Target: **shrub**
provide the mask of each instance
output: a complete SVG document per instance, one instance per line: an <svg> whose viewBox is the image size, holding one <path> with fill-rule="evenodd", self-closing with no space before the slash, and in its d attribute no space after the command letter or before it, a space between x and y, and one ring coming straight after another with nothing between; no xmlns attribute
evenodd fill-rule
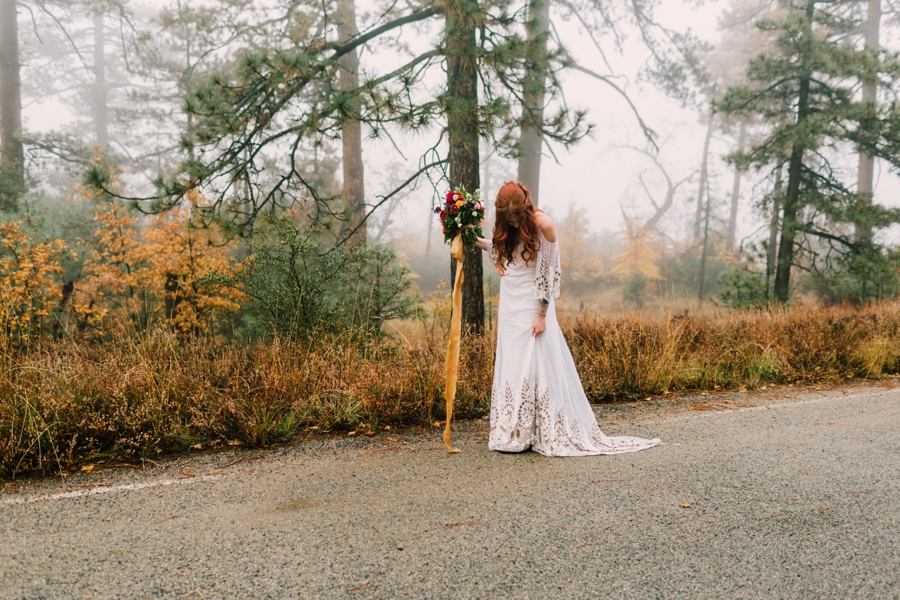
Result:
<svg viewBox="0 0 900 600"><path fill-rule="evenodd" d="M250 242L252 254L234 276L219 279L240 290L255 301L249 311L259 321L258 332L290 339L314 339L318 336L352 331L365 336L377 332L384 321L409 316L417 300L413 293L408 269L399 264L393 251L384 246L330 247L325 243L325 231L316 228L302 229L290 218L267 219L265 225Z"/></svg>
<svg viewBox="0 0 900 600"><path fill-rule="evenodd" d="M721 273L717 281L719 289L717 301L731 308L745 310L765 306L768 301L764 274L750 270L743 266L735 266Z"/></svg>

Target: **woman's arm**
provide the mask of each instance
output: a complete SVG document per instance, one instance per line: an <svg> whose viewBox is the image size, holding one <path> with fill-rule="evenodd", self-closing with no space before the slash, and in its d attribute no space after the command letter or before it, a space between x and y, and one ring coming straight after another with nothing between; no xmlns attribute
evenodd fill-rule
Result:
<svg viewBox="0 0 900 600"><path fill-rule="evenodd" d="M536 292L539 296L539 303L537 313L532 324L532 336L538 336L546 330L546 317L551 299L558 294L558 284L553 279L553 271L558 268L558 250L556 246L557 237L552 221L543 211L538 211L535 219L545 241L552 246L550 251L542 245L540 257L539 271L535 276L542 277L543 283L536 282ZM553 290L555 282L557 292Z"/></svg>
<svg viewBox="0 0 900 600"><path fill-rule="evenodd" d="M491 241L483 238L476 238L475 246L485 251L490 251Z"/></svg>

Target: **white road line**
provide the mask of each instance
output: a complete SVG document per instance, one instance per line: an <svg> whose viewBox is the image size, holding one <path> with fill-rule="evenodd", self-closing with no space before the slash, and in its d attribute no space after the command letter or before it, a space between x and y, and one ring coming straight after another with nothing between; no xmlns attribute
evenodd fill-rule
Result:
<svg viewBox="0 0 900 600"><path fill-rule="evenodd" d="M199 482L203 482L231 476L224 474L206 476L188 477L177 479L171 479L114 486L95 487L83 490L77 490L49 495L42 495L26 498L18 498L2 501L0 504L7 505L16 505L29 504L37 502L59 500L113 493L123 491L130 491L176 485L184 485Z"/></svg>

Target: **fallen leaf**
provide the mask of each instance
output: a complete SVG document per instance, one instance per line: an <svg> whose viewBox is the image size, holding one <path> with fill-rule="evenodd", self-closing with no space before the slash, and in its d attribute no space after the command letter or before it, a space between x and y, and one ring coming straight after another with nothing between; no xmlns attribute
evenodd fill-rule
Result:
<svg viewBox="0 0 900 600"><path fill-rule="evenodd" d="M362 434L367 436L371 436L375 435L375 432L371 430L363 432L362 433Z"/></svg>
<svg viewBox="0 0 900 600"><path fill-rule="evenodd" d="M398 546L397 549L399 551L403 551L404 548L400 546Z"/></svg>
<svg viewBox="0 0 900 600"><path fill-rule="evenodd" d="M436 427L440 427L441 426L441 422L437 421L436 421L432 424Z"/></svg>
<svg viewBox="0 0 900 600"><path fill-rule="evenodd" d="M391 427L389 426L385 426L385 430L387 431L390 431L391 429Z"/></svg>
<svg viewBox="0 0 900 600"><path fill-rule="evenodd" d="M193 445L190 447L191 449L202 450L202 443L198 443L198 444Z"/></svg>
<svg viewBox="0 0 900 600"><path fill-rule="evenodd" d="M688 509L692 507L691 504L687 503L684 503L677 505L681 508Z"/></svg>
<svg viewBox="0 0 900 600"><path fill-rule="evenodd" d="M321 544L323 547L327 544L337 539L343 538L345 534L340 534L342 535L335 536L331 538L330 538Z"/></svg>
<svg viewBox="0 0 900 600"><path fill-rule="evenodd" d="M242 442L238 440L229 440L227 443L228 446L237 446L242 445Z"/></svg>
<svg viewBox="0 0 900 600"><path fill-rule="evenodd" d="M348 436L352 436L356 434L358 432L354 431L352 431L347 434Z"/></svg>
<svg viewBox="0 0 900 600"><path fill-rule="evenodd" d="M81 471L88 475L91 474L95 467L95 465L89 464L81 467Z"/></svg>
<svg viewBox="0 0 900 600"><path fill-rule="evenodd" d="M351 588L347 589L348 592L353 591L358 591L363 589L368 586L371 580L367 580L360 585L353 588Z"/></svg>
<svg viewBox="0 0 900 600"><path fill-rule="evenodd" d="M442 526L441 529L453 528L453 527L469 525L474 525L477 523L473 520L471 521L448 523Z"/></svg>

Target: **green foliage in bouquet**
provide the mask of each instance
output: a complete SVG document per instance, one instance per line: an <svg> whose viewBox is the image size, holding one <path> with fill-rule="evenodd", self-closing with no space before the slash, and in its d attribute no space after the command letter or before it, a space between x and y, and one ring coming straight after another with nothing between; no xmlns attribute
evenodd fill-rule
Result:
<svg viewBox="0 0 900 600"><path fill-rule="evenodd" d="M473 248L477 238L484 237L481 225L484 219L485 212L480 189L475 190L474 194L467 193L462 185L447 193L444 207L434 209L439 215L446 244L451 244L457 235L462 233L462 241L467 248Z"/></svg>

